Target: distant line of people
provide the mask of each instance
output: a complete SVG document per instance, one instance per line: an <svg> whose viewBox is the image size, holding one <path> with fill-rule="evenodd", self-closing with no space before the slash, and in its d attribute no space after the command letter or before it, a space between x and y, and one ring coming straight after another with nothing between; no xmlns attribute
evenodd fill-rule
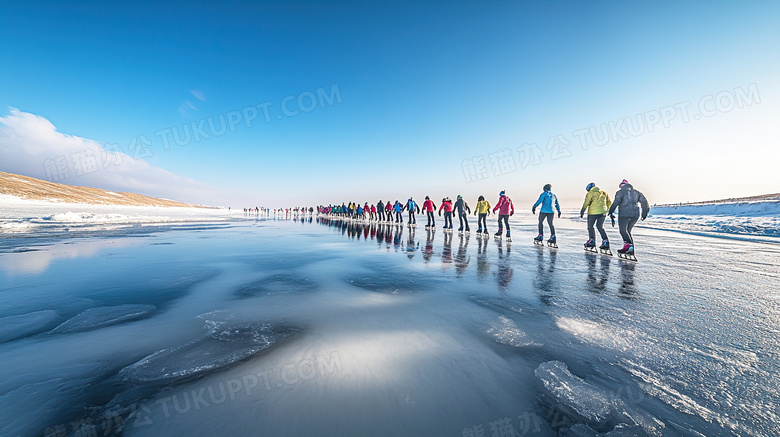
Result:
<svg viewBox="0 0 780 437"><path fill-rule="evenodd" d="M318 207L319 214L333 217L389 223L402 224L404 220L403 213L408 212L407 226L416 226L416 214L425 214L427 218L426 229L435 229L436 212L444 218L443 230L452 232L452 218L455 213L460 221L458 231L471 232L467 216L472 214L472 210L462 196L458 195L454 204L449 197L444 197L438 207L427 195L421 208L411 196L403 205L399 200L385 203L381 199L375 204L366 202L361 205L353 202ZM584 244L585 248L595 248L595 233L597 229L602 239L599 249L609 249L609 240L603 225L607 215L615 226L615 212L619 213L617 222L624 245L617 253L634 255L634 242L631 232L637 222L646 218L649 212L649 204L645 196L624 179L620 184L613 201L593 183L586 184L587 193L580 212L581 219L587 214L588 241ZM502 190L494 208L483 196L479 196L473 215L477 216L477 236L488 236L489 232L486 218L491 212L498 215L496 238L500 238L506 228L506 240L511 241L509 219L515 211L512 199ZM557 197L552 191L552 184L545 184L538 199L531 208L533 215L539 207L537 241L542 241L544 237L544 221L550 229L549 243L556 243L555 227L553 223L556 213L560 219L561 209Z"/></svg>

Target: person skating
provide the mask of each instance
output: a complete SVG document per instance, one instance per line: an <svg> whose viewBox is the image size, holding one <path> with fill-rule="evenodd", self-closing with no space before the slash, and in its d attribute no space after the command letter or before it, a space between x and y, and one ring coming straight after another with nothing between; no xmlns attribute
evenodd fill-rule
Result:
<svg viewBox="0 0 780 437"><path fill-rule="evenodd" d="M596 247L594 223L602 239L599 249L605 251L610 248L607 234L603 226L607 212L611 206L612 202L607 193L602 191L592 182L586 186L587 193L579 216L583 219L586 209L588 214L587 225L589 239L585 244L585 248L592 248Z"/></svg>
<svg viewBox="0 0 780 437"><path fill-rule="evenodd" d="M409 221L408 219L408 225L410 228L413 224L416 225L416 218L415 213L420 213L420 209L411 196L407 202L402 209L408 210Z"/></svg>
<svg viewBox="0 0 780 437"><path fill-rule="evenodd" d="M377 206L372 204L370 207L370 219L371 221L375 221L377 216Z"/></svg>
<svg viewBox="0 0 780 437"><path fill-rule="evenodd" d="M385 221L385 206L381 199L376 205L377 217L377 222L381 222Z"/></svg>
<svg viewBox="0 0 780 437"><path fill-rule="evenodd" d="M396 224L397 222L399 224L403 222L402 211L403 211L403 207L397 199L393 205L393 209L395 213L396 219Z"/></svg>
<svg viewBox="0 0 780 437"><path fill-rule="evenodd" d="M393 213L394 205L390 202L388 201L385 208L387 217L387 222L392 224L393 220Z"/></svg>
<svg viewBox="0 0 780 437"><path fill-rule="evenodd" d="M624 247L618 250L618 253L633 256L634 254L634 242L631 232L633 227L639 219L645 220L649 212L649 203L643 194L637 190L625 179L619 185L620 188L615 195L614 201L609 209L608 213L614 221L614 213L617 209L618 215L618 224L621 235L624 241Z"/></svg>
<svg viewBox="0 0 780 437"><path fill-rule="evenodd" d="M442 203L439 208L439 215L442 216L442 209L444 212L444 217L445 223L443 229L452 229L452 201L448 198L443 198Z"/></svg>
<svg viewBox="0 0 780 437"><path fill-rule="evenodd" d="M480 195L478 199L478 202L475 208L475 215L478 215L478 228L477 233L478 237L481 234L487 235L489 234L487 226L486 218L490 211L491 206L490 206L489 202L485 200L484 196Z"/></svg>
<svg viewBox="0 0 780 437"><path fill-rule="evenodd" d="M532 213L536 214L536 209L540 204L541 207L539 215L538 226L539 235L533 240L540 242L543 240L543 222L546 220L550 229L551 235L547 243L555 245L556 241L555 229L553 223L554 216L553 205L554 205L559 217L561 216L561 211L557 197L551 190L551 184L546 184L543 188L543 192L535 203L532 208Z"/></svg>
<svg viewBox="0 0 780 437"><path fill-rule="evenodd" d="M422 211L427 214L428 221L425 229L431 228L435 228L435 217L434 212L437 208L435 204L430 200L429 196L426 196L423 206Z"/></svg>
<svg viewBox="0 0 780 437"><path fill-rule="evenodd" d="M458 195L455 203L453 207L457 214L459 219L459 232L464 230L464 221L465 223L465 232L470 232L467 216L467 213L472 213L468 205L463 199L461 195Z"/></svg>
<svg viewBox="0 0 780 437"><path fill-rule="evenodd" d="M493 209L493 212L499 211L498 224L499 228L497 234L496 232L495 237L500 238L503 231L503 224L505 224L507 229L506 236L508 241L511 241L509 221L509 217L514 214L514 209L512 201L505 193L505 191L501 191L499 195L500 197L496 205Z"/></svg>

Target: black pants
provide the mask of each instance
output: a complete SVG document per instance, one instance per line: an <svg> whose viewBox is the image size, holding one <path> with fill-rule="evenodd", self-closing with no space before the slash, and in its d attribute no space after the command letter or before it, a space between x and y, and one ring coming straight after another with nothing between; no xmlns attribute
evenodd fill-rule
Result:
<svg viewBox="0 0 780 437"><path fill-rule="evenodd" d="M400 211L396 211L396 223L402 223L403 221L402 212Z"/></svg>
<svg viewBox="0 0 780 437"><path fill-rule="evenodd" d="M487 226L486 219L487 213L479 213L478 218L478 229L483 229L486 233L487 231Z"/></svg>
<svg viewBox="0 0 780 437"><path fill-rule="evenodd" d="M633 239L631 233L632 228L637 222L639 218L637 217L628 217L618 216L618 224L621 235L625 243L633 244Z"/></svg>
<svg viewBox="0 0 780 437"><path fill-rule="evenodd" d="M384 221L385 219L385 215L384 208L380 209L379 208L377 212L378 214L378 220L380 221Z"/></svg>
<svg viewBox="0 0 780 437"><path fill-rule="evenodd" d="M408 223L411 224L416 224L416 217L414 211L409 211L408 216L409 214L409 219Z"/></svg>
<svg viewBox="0 0 780 437"><path fill-rule="evenodd" d="M465 213L459 213L458 215L459 219L460 229L463 229L464 225L464 221L465 223L465 227L468 231L469 227L467 218L467 214Z"/></svg>
<svg viewBox="0 0 780 437"><path fill-rule="evenodd" d="M603 241L604 240L609 240L603 226L607 214L588 214L588 229L589 239L595 240L595 236L594 223L598 230Z"/></svg>
<svg viewBox="0 0 780 437"><path fill-rule="evenodd" d="M444 217L445 223L444 228L451 228L452 226L452 212L450 211L445 211L444 213Z"/></svg>
<svg viewBox="0 0 780 437"><path fill-rule="evenodd" d="M550 228L551 235L554 236L555 234L555 229L553 223L554 213L543 213L539 212L538 228L539 234L542 235L543 233L543 223L546 218L548 224Z"/></svg>
<svg viewBox="0 0 780 437"><path fill-rule="evenodd" d="M429 210L428 212L427 210L428 226L435 226L435 217L434 212Z"/></svg>
<svg viewBox="0 0 780 437"><path fill-rule="evenodd" d="M509 221L509 215L507 214L499 214L498 221L499 232L502 232L503 228L502 219L506 226L506 228L508 234L510 230Z"/></svg>

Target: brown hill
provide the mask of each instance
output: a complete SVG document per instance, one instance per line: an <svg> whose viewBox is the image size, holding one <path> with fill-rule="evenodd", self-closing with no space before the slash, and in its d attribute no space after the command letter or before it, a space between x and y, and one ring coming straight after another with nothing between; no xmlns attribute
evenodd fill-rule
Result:
<svg viewBox="0 0 780 437"><path fill-rule="evenodd" d="M0 195L7 195L19 197L25 199L69 203L99 204L108 205L149 206L176 207L193 207L193 205L171 200L157 198L131 193L118 193L100 189L88 187L73 186L50 182L30 177L8 173L0 171Z"/></svg>

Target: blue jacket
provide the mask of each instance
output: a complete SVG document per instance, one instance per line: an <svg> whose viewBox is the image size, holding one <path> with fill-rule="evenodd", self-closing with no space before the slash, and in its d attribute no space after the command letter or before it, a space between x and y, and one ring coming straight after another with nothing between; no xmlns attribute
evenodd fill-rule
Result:
<svg viewBox="0 0 780 437"><path fill-rule="evenodd" d="M535 208L541 204L542 206L540 213L554 213L552 206L554 202L556 211L560 212L560 207L556 196L550 191L544 191L540 196L536 203L532 206Z"/></svg>

